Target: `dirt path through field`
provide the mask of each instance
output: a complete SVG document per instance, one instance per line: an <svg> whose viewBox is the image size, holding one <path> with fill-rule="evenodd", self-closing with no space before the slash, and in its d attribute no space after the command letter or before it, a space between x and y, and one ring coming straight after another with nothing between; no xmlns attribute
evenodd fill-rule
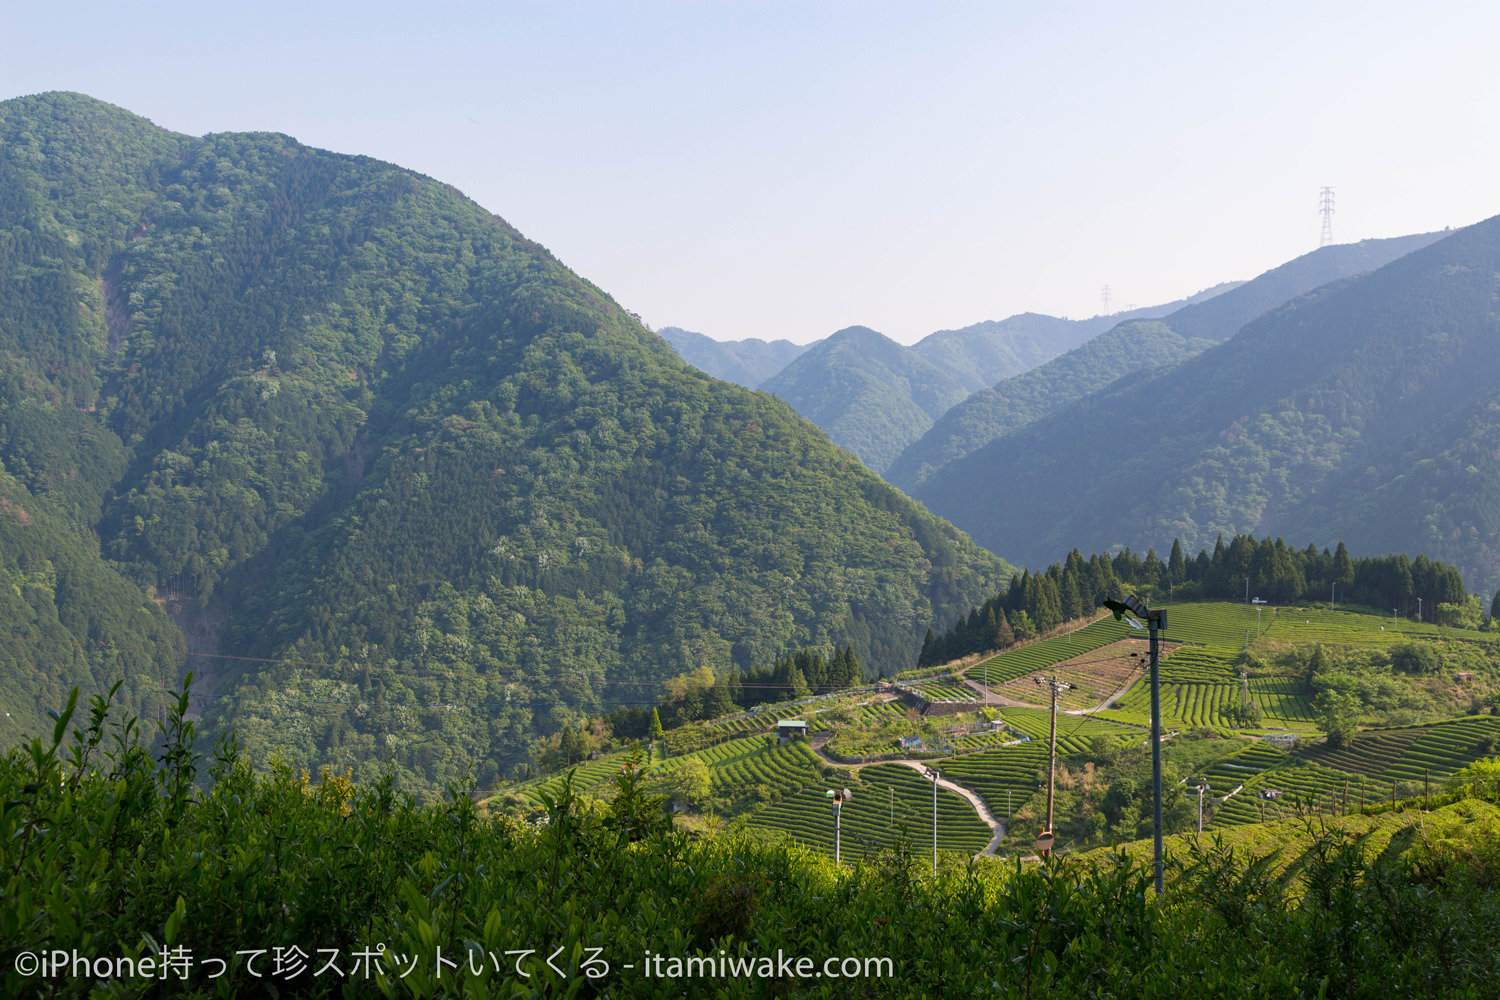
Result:
<svg viewBox="0 0 1500 1000"><path fill-rule="evenodd" d="M992 831L991 841L974 857L993 855L1006 833L1005 826L991 811L983 799L969 789L945 779L938 779L938 785L959 795L971 804L980 818ZM900 759L877 762L881 764L892 763L904 765L925 774L926 770L934 762L910 759ZM834 766L856 770L875 765L871 764L850 765L826 757L821 744L815 743L813 749L823 759Z"/></svg>
<svg viewBox="0 0 1500 1000"><path fill-rule="evenodd" d="M939 778L936 784L959 795L970 803L975 809L981 820L992 829L992 837L988 844L975 856L993 855L1006 833L1004 825L991 811L987 805L977 794L962 786L945 779ZM931 763L908 760L893 761L907 766L924 774Z"/></svg>

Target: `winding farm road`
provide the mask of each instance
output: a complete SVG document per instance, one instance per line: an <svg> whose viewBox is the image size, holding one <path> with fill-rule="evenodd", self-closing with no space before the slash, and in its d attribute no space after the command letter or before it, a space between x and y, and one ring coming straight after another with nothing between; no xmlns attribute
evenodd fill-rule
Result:
<svg viewBox="0 0 1500 1000"><path fill-rule="evenodd" d="M991 841L973 857L992 856L1006 834L1005 826L991 811L985 802L973 791L945 779L938 779L939 786L958 794L972 805L979 817L992 831ZM813 748L817 755L834 766L859 770L872 764L851 765L836 761L826 756L820 743L814 743ZM900 759L879 762L901 764L923 773L931 765L931 761Z"/></svg>

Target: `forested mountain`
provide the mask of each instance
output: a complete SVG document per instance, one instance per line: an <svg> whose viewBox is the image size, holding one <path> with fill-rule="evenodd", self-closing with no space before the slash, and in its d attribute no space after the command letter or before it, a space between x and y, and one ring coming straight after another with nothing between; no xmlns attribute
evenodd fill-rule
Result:
<svg viewBox="0 0 1500 1000"><path fill-rule="evenodd" d="M901 450L921 436L944 413L973 392L1010 375L1027 370L1096 335L1123 317L1157 316L1190 302L1207 300L1235 286L1228 282L1176 303L1076 321L1029 313L934 333L908 348L866 327L849 327L815 344L759 387L789 402L796 410L826 431L833 440L857 454L871 468L882 474Z"/></svg>
<svg viewBox="0 0 1500 1000"><path fill-rule="evenodd" d="M714 377L753 389L759 388L761 384L819 341L803 345L782 339L768 342L757 338L721 342L699 333L668 326L655 331L668 342L683 360Z"/></svg>
<svg viewBox="0 0 1500 1000"><path fill-rule="evenodd" d="M1209 544L1219 532L1347 541L1353 552L1420 552L1456 566L1473 589L1489 593L1500 580L1500 358L1495 301L1500 282L1500 218L1455 233L1368 274L1329 284L1255 320L1230 340L1182 363L1129 377L947 466L919 491L941 512L970 528L982 542L1037 565L1072 548L1106 550L1116 545L1161 546L1178 536L1189 549Z"/></svg>
<svg viewBox="0 0 1500 1000"><path fill-rule="evenodd" d="M50 677L170 676L180 665L182 643L145 598L149 588L216 616L224 658L193 657L218 693L205 718L214 730L235 729L258 758L282 745L304 762L373 771L385 760L415 786L432 787L471 767L484 783L524 756L532 738L612 704L656 700L659 681L694 669L765 666L798 649L850 646L867 670L908 666L932 620L950 621L1003 581L1010 568L873 476L780 402L698 373L598 289L452 188L381 161L314 150L276 133L179 136L87 96L53 93L0 103L0 495L0 569L22 592L0 640L6 658ZM23 700L38 690L21 680L4 694ZM110 645L136 650L123 667Z"/></svg>
<svg viewBox="0 0 1500 1000"><path fill-rule="evenodd" d="M762 389L790 403L797 411L825 431L836 442L858 455L867 466L878 472L937 417L969 393L956 374L925 359L887 337L865 327L851 327L839 331L793 361L784 370L764 383Z"/></svg>
<svg viewBox="0 0 1500 1000"><path fill-rule="evenodd" d="M947 411L923 436L909 445L884 473L887 480L919 497L921 484L937 469L1128 374L1185 359L1233 335L1247 322L1297 296L1339 278L1372 270L1443 237L1442 232L1319 248L1248 281L1228 288L1210 298L1200 297L1158 319L1130 318L1067 353L977 392Z"/></svg>

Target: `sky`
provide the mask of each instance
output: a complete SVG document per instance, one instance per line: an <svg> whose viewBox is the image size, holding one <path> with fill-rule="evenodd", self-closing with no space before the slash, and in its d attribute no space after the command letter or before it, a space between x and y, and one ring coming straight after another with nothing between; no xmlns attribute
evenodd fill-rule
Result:
<svg viewBox="0 0 1500 1000"><path fill-rule="evenodd" d="M0 0L0 99L49 90L82 91L181 132L279 131L314 146L388 160L448 182L511 223L653 326L677 325L720 339L814 339L858 323L910 344L929 333L1028 311L1078 318L1114 310L1174 300L1224 281L1249 278L1319 245L1321 188L1335 188L1335 243L1464 226L1500 213L1500 78L1493 70L1500 3L1197 3L684 2L317 3L199 4Z"/></svg>

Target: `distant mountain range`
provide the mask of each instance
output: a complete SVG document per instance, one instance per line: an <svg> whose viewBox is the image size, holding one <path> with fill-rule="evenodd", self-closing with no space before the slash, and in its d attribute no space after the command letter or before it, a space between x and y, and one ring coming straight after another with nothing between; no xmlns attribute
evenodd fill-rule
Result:
<svg viewBox="0 0 1500 1000"><path fill-rule="evenodd" d="M769 342L753 338L736 341L717 341L705 335L675 327L665 327L655 331L666 340L683 360L714 377L752 389L758 389L764 382L818 342L801 345L782 339Z"/></svg>
<svg viewBox="0 0 1500 1000"><path fill-rule="evenodd" d="M1127 545L1164 551L1175 536L1191 551L1235 532L1347 542L1352 552L1420 551L1459 567L1472 589L1487 591L1500 584L1500 349L1500 221L1499 217L1448 235L1366 274L1335 280L1259 317L1229 339L1186 360L1125 376L942 467L922 484L916 494L989 547L1033 566L1055 559L1076 546L1085 551Z"/></svg>
<svg viewBox="0 0 1500 1000"><path fill-rule="evenodd" d="M1443 237L1441 232L1321 248L1204 300L1203 296L1157 319L1129 319L1061 356L977 392L943 413L923 436L908 446L883 472L888 481L915 495L925 495L919 487L939 468L1126 375L1187 358L1233 335L1246 323L1293 298L1336 279L1372 270Z"/></svg>
<svg viewBox="0 0 1500 1000"><path fill-rule="evenodd" d="M1000 379L1032 368L1085 341L1123 319L1166 314L1190 302L1205 301L1236 286L1231 281L1178 302L1083 320L1068 320L1032 313L978 323L961 329L937 331L908 348L867 327L855 326L801 348L784 341L748 340L722 343L672 327L660 331L681 356L711 374L771 393L783 399L879 473L951 407ZM778 358L792 355L776 373L762 376Z"/></svg>

